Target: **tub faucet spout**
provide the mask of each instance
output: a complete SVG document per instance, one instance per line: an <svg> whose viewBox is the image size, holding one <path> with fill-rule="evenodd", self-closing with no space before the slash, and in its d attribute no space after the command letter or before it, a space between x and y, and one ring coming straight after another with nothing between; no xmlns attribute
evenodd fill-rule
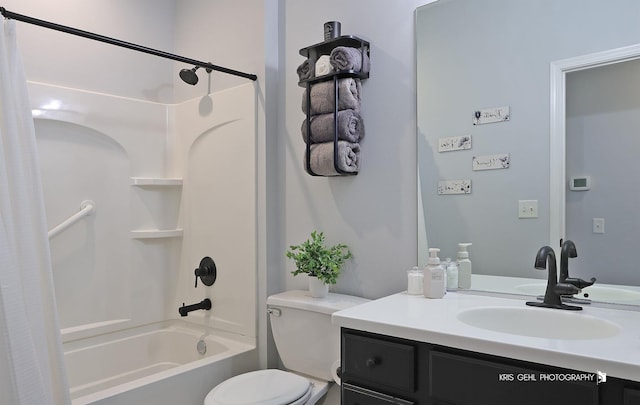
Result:
<svg viewBox="0 0 640 405"><path fill-rule="evenodd" d="M179 312L182 317L184 317L188 315L188 313L197 310L211 310L212 306L211 300L207 298L202 301L198 303L186 306L183 302L183 306L179 308Z"/></svg>

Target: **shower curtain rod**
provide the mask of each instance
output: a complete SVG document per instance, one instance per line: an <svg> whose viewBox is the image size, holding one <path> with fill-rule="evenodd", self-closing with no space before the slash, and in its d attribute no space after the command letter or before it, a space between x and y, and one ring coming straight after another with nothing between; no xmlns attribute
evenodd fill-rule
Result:
<svg viewBox="0 0 640 405"><path fill-rule="evenodd" d="M19 14L7 10L3 7L0 7L0 13L6 18L28 23L66 33L98 41L157 56L178 61L197 66L233 75L243 77L254 81L258 78L256 75L242 72L211 64L158 50L94 33L50 22Z"/></svg>

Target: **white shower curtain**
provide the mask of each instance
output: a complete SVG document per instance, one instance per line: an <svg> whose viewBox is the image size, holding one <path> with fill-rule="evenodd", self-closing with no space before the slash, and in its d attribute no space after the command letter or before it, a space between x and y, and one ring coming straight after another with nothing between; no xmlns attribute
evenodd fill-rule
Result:
<svg viewBox="0 0 640 405"><path fill-rule="evenodd" d="M70 403L64 366L54 290L43 197L37 155L34 126L27 94L26 81L16 43L14 21L5 20L0 35L0 405L54 405Z"/></svg>

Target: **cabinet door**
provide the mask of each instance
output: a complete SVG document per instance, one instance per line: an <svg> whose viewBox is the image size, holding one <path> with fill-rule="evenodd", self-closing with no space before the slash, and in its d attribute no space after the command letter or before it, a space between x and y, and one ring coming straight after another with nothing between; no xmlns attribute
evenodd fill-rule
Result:
<svg viewBox="0 0 640 405"><path fill-rule="evenodd" d="M639 389L627 388L623 388L624 405L640 405L640 391Z"/></svg>
<svg viewBox="0 0 640 405"><path fill-rule="evenodd" d="M431 398L453 404L494 405L555 405L598 405L598 387L595 380L585 381L576 381L580 376L587 377L593 373L585 373L533 364L518 362L523 366L517 366L501 362L499 358L485 359L469 355L460 355L436 351L432 351L429 356L431 368L429 383L429 390Z"/></svg>
<svg viewBox="0 0 640 405"><path fill-rule="evenodd" d="M347 382L352 381L362 383L376 387L381 386L395 389L409 393L415 392L416 386L415 367L416 359L414 346L410 344L400 343L389 340L363 336L344 332L342 341L345 357L342 363L342 369L343 377Z"/></svg>
<svg viewBox="0 0 640 405"><path fill-rule="evenodd" d="M393 404L398 405L414 405L414 402L409 401L384 394L371 390L366 389L348 384L343 384L342 391L343 396L342 401L342 405L389 405Z"/></svg>

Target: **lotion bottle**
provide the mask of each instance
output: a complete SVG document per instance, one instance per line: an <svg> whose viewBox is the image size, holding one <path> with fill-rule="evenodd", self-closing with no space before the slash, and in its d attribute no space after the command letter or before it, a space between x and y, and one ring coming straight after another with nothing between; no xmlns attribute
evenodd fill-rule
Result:
<svg viewBox="0 0 640 405"><path fill-rule="evenodd" d="M458 243L459 249L457 258L458 264L458 287L461 289L467 289L471 288L471 282L472 266L471 262L469 258L468 247L472 245L471 243Z"/></svg>
<svg viewBox="0 0 640 405"><path fill-rule="evenodd" d="M445 273L444 269L440 263L440 260L438 256L439 248L429 248L429 256L428 263L424 270L423 291L424 296L428 298L441 298L445 295L446 289Z"/></svg>

